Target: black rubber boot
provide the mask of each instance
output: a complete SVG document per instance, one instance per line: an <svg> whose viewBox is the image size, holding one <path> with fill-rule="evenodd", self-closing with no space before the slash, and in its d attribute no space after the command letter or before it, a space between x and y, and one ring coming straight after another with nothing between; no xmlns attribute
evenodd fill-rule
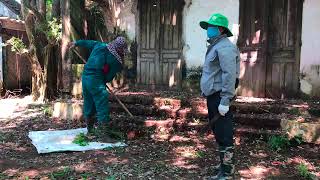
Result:
<svg viewBox="0 0 320 180"><path fill-rule="evenodd" d="M227 180L234 179L234 151L233 147L220 147L219 150L219 154L221 163L220 168L218 174L209 178L211 180Z"/></svg>
<svg viewBox="0 0 320 180"><path fill-rule="evenodd" d="M92 134L92 132L93 134L95 130L94 127L95 123L95 119L91 117L92 118L88 118L86 121L87 123L87 127L88 133Z"/></svg>

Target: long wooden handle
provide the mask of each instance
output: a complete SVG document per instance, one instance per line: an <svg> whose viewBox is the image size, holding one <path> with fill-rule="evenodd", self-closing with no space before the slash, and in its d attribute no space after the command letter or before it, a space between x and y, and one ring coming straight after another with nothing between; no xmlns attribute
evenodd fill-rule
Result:
<svg viewBox="0 0 320 180"><path fill-rule="evenodd" d="M123 108L130 116L130 117L134 117L133 116L129 110L127 108L120 100L113 92L109 87L110 86L106 85L107 88L110 93L111 94L115 97L118 102ZM73 49L73 50L79 57L85 64L86 62L86 61L80 54L77 50Z"/></svg>
<svg viewBox="0 0 320 180"><path fill-rule="evenodd" d="M134 117L133 116L129 110L127 108L120 100L113 92L109 87L110 86L106 85L107 88L110 93L111 94L115 97L118 102L123 108L130 116L130 117Z"/></svg>

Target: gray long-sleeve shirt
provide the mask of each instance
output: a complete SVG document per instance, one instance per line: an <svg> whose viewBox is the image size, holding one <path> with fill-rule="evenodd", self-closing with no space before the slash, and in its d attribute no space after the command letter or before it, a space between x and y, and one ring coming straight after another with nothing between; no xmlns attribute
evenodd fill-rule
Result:
<svg viewBox="0 0 320 180"><path fill-rule="evenodd" d="M235 86L236 78L239 78L240 66L240 56L238 48L225 36L223 35L210 40L210 42L213 47L207 49L209 50L206 55L200 84L202 93L206 96L209 96L215 93L220 91L221 100L220 104L228 106L230 105L230 100L234 97L235 93Z"/></svg>

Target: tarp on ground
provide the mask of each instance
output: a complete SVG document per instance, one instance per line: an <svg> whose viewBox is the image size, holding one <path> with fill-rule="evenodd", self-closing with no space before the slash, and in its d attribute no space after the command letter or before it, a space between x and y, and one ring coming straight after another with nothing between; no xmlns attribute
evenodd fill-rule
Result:
<svg viewBox="0 0 320 180"><path fill-rule="evenodd" d="M38 154L47 153L57 152L72 151L81 151L96 150L108 148L124 147L128 145L122 142L111 143L89 142L89 145L85 146L81 146L77 144L74 144L73 141L78 134L82 133L87 134L87 129L85 128L80 128L78 129L65 130L43 131L33 131L29 132L28 137L32 140L32 144L36 147Z"/></svg>

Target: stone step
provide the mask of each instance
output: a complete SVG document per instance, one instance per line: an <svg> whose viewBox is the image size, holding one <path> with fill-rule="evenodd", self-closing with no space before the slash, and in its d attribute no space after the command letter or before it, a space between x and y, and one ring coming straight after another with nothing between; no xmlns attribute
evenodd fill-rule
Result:
<svg viewBox="0 0 320 180"><path fill-rule="evenodd" d="M133 105L128 105L127 107L132 114L136 116L140 116L149 117L147 116L156 117L162 117L176 119L188 119L192 118L197 119L207 119L207 111L204 109L199 110L199 109L195 110L188 108L181 109L179 108L171 109L170 107L166 106L161 107L157 108L153 106ZM281 116L277 114L267 114L269 113L261 114L242 114L238 112L235 115L235 122L245 125L251 125L259 128L264 127L272 128L276 128L280 127ZM82 110L83 106L82 102L58 102L54 104L53 113L53 118L68 119L82 119ZM121 106L117 104L112 103L110 106L110 112L115 113L122 114L120 113L125 113Z"/></svg>
<svg viewBox="0 0 320 180"><path fill-rule="evenodd" d="M151 93L141 94L125 94L123 93L116 96L125 104L129 106L138 104L147 106L162 107L167 106L173 108L182 108L203 109L207 109L206 99L199 97L192 97L184 99L172 98L158 97ZM240 100L236 100L231 107L231 109L236 109L236 111L243 113L254 113L258 114L271 113L287 113L291 110L295 108L295 104L285 104L281 102L276 102L272 101L266 102L252 102L248 103ZM110 103L117 103L116 99L112 96L110 96Z"/></svg>
<svg viewBox="0 0 320 180"><path fill-rule="evenodd" d="M182 119L172 119L156 120L151 118L143 120L139 117L129 118L124 116L120 117L116 117L116 115L112 115L112 126L116 127L122 131L126 133L129 138L130 139L148 135L151 130L152 134L160 134L163 136L170 136L175 133L188 131L192 132L201 133L210 133L211 131L210 127L209 127L207 122L194 122L190 120ZM260 135L258 136L279 134L282 132L278 129L265 129L261 128L261 129L255 127L236 124L235 127L235 136L249 135L253 136Z"/></svg>

